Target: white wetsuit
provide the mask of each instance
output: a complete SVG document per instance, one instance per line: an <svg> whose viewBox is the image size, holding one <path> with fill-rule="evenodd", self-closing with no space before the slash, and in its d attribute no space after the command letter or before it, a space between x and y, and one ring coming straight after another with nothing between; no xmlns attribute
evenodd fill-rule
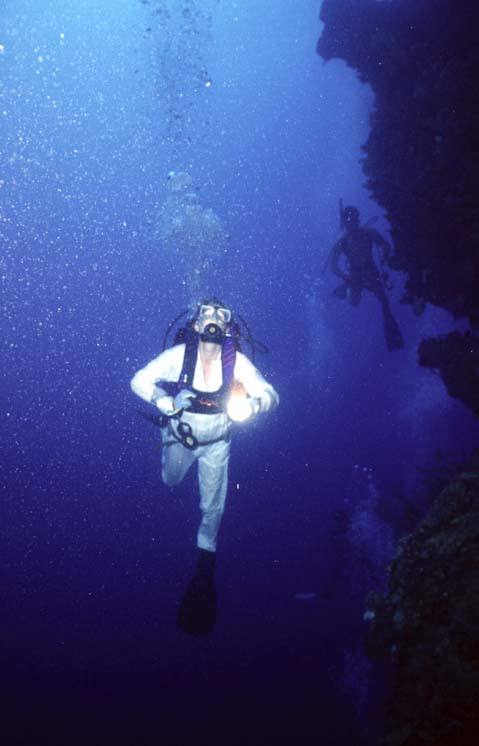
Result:
<svg viewBox="0 0 479 746"><path fill-rule="evenodd" d="M173 436L178 433L179 420L171 419L167 427L163 429L162 478L167 485L172 486L180 483L193 462L197 460L202 518L197 539L198 548L215 552L217 536L224 509L228 482L228 466L231 441L230 437L231 423L226 413L207 414L193 413L184 410L180 421L189 424L199 445L191 451ZM135 375L131 382L132 391L148 402L153 402L165 415L173 409L172 399L161 386L161 382L178 382L182 369L186 345L181 344L166 350ZM243 385L249 396L258 400L260 413L274 408L279 402L278 394L244 354L238 351L236 355L233 378ZM194 389L205 392L216 392L222 387L222 367L221 356L212 361L207 385L199 356L197 356L193 384Z"/></svg>

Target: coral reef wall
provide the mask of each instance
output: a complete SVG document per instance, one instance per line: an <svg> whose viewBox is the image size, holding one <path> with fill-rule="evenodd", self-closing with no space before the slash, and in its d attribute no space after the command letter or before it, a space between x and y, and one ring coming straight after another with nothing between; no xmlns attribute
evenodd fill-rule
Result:
<svg viewBox="0 0 479 746"><path fill-rule="evenodd" d="M367 644L370 657L394 656L396 671L393 702L386 743L395 746L410 744L434 744L438 746L475 746L479 741L479 452L469 471L463 473L441 493L430 513L415 532L401 540L390 574L389 593L385 596L371 595L367 616L371 621Z"/></svg>
<svg viewBox="0 0 479 746"><path fill-rule="evenodd" d="M476 37L479 26L479 5L465 0L324 0L320 14L325 26L316 49L324 59L341 58L358 73L360 80L370 84L376 96L370 135L364 146L363 168L372 197L386 210L395 247L394 264L406 274L405 300L419 314L429 302L469 322L470 331L423 340L419 349L419 365L438 369L450 395L459 399L479 417L479 85L479 48ZM366 645L371 658L391 657L395 664L394 694L386 741L389 746L432 744L436 746L475 746L479 741L479 454L475 454L471 467L443 491L427 517L415 532L402 540L391 568L387 595L372 594L365 618L371 621Z"/></svg>
<svg viewBox="0 0 479 746"><path fill-rule="evenodd" d="M479 23L479 8L476 3L458 0L324 0L320 15L325 25L316 49L325 60L340 58L357 71L361 80L370 84L375 94L375 109L372 116L370 136L365 144L363 165L368 187L376 201L386 210L395 247L395 265L407 275L405 300L419 313L425 302L445 308L457 318L467 318L473 330L479 329L479 119L479 54L476 36ZM441 340L442 365L430 365L440 370L450 356L447 337ZM472 341L469 335L459 356L464 359ZM470 407L470 391L463 398L462 391L457 395ZM473 359L472 370L478 375L479 364ZM423 365L428 365L427 355L423 356ZM454 342L454 353L458 348L457 338Z"/></svg>

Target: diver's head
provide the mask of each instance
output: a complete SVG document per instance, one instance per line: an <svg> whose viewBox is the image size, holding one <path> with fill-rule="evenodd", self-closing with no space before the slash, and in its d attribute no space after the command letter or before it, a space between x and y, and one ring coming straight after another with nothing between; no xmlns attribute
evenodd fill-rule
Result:
<svg viewBox="0 0 479 746"><path fill-rule="evenodd" d="M359 227L359 223L360 215L359 211L356 207L352 206L348 206L343 209L343 224L346 231L353 230Z"/></svg>
<svg viewBox="0 0 479 746"><path fill-rule="evenodd" d="M194 329L199 333L201 341L220 344L224 341L224 337L232 321L232 311L223 303L217 298L210 298L203 301L198 306L194 325Z"/></svg>

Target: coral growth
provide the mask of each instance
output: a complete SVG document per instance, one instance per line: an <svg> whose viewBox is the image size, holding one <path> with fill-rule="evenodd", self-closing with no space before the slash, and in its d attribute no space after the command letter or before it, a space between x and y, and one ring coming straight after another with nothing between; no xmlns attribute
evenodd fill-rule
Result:
<svg viewBox="0 0 479 746"><path fill-rule="evenodd" d="M365 618L371 622L366 644L369 655L374 658L392 657L396 667L394 692L387 744L394 746L409 744L434 744L438 746L474 746L479 736L479 452L468 472L464 472L441 493L431 511L415 532L401 540L390 573L388 595L371 594Z"/></svg>

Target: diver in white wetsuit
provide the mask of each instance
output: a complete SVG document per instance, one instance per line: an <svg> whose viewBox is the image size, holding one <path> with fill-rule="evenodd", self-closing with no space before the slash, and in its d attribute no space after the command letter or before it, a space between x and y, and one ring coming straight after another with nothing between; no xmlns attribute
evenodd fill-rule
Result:
<svg viewBox="0 0 479 746"><path fill-rule="evenodd" d="M276 407L279 401L278 395L249 359L237 349L237 338L231 310L216 298L199 304L195 317L185 331L185 342L167 349L134 376L131 383L132 390L144 400L155 405L165 418L162 429L163 450L162 461L162 478L165 483L172 486L181 482L193 462L197 461L202 518L197 537L197 544L200 552L198 569L201 576L213 574L217 536L224 509L228 480L228 466L233 422L244 421Z"/></svg>

